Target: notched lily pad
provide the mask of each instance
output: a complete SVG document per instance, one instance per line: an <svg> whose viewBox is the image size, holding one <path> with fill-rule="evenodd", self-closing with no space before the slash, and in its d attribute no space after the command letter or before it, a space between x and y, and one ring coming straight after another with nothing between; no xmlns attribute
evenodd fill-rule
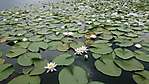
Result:
<svg viewBox="0 0 149 84"><path fill-rule="evenodd" d="M27 50L23 48L17 48L19 47L16 48L15 47L11 48L7 53L6 56L11 58L16 57L20 55L25 53Z"/></svg>
<svg viewBox="0 0 149 84"><path fill-rule="evenodd" d="M38 53L34 53L28 52L30 53L26 53L20 56L17 60L20 65L25 66L29 66L33 64L33 59L41 59L41 55Z"/></svg>

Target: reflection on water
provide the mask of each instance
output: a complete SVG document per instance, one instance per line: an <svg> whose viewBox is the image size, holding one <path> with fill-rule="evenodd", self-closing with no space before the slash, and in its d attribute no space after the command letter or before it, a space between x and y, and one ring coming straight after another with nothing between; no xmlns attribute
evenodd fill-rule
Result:
<svg viewBox="0 0 149 84"><path fill-rule="evenodd" d="M41 6L41 4L54 3L61 1L64 1L62 0L0 0L0 10L7 9L14 7L27 7L28 5L32 5L32 4L37 6Z"/></svg>

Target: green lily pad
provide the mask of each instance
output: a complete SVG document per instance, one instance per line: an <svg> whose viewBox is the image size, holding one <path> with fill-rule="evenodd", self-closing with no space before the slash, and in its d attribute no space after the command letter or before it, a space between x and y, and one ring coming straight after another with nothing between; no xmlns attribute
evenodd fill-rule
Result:
<svg viewBox="0 0 149 84"><path fill-rule="evenodd" d="M38 75L44 73L46 69L44 68L48 62L45 60L34 60L34 65L33 69L30 73L30 75Z"/></svg>
<svg viewBox="0 0 149 84"><path fill-rule="evenodd" d="M100 58L102 55L94 53L92 53L92 56L96 59Z"/></svg>
<svg viewBox="0 0 149 84"><path fill-rule="evenodd" d="M137 84L148 84L149 80L149 71L143 70L145 71L137 72L134 74L133 73L133 78Z"/></svg>
<svg viewBox="0 0 149 84"><path fill-rule="evenodd" d="M105 54L110 53L114 50L107 44L102 43L100 44L96 44L90 45L96 48L91 48L90 51L96 53L101 54Z"/></svg>
<svg viewBox="0 0 149 84"><path fill-rule="evenodd" d="M73 63L74 61L74 57L71 57L73 56L67 53L65 53L56 57L55 58L54 60L53 58L53 62L54 62L59 65L69 65Z"/></svg>
<svg viewBox="0 0 149 84"><path fill-rule="evenodd" d="M32 76L26 75L22 75L20 76L19 76L11 80L8 84L40 84L40 77L38 76Z"/></svg>
<svg viewBox="0 0 149 84"><path fill-rule="evenodd" d="M44 38L40 35L35 35L37 36L33 36L29 38L29 41L42 41Z"/></svg>
<svg viewBox="0 0 149 84"><path fill-rule="evenodd" d="M34 52L38 52L40 48L45 49L49 48L48 47L48 44L45 42L34 42L30 44L28 48L30 51Z"/></svg>
<svg viewBox="0 0 149 84"><path fill-rule="evenodd" d="M40 30L36 33L41 34L48 34L48 29L46 28L44 28Z"/></svg>
<svg viewBox="0 0 149 84"><path fill-rule="evenodd" d="M12 48L7 52L6 56L11 58L16 57L20 55L25 53L27 50L23 48Z"/></svg>
<svg viewBox="0 0 149 84"><path fill-rule="evenodd" d="M120 48L116 48L114 51L118 57L122 58L123 59L128 59L133 57L134 55L135 54L131 51L127 49Z"/></svg>
<svg viewBox="0 0 149 84"><path fill-rule="evenodd" d="M104 84L104 83L97 81L92 81L87 84Z"/></svg>
<svg viewBox="0 0 149 84"><path fill-rule="evenodd" d="M20 56L17 60L20 65L25 66L29 66L33 64L33 59L41 59L41 55L38 53L34 53L28 52L30 53L26 53Z"/></svg>
<svg viewBox="0 0 149 84"><path fill-rule="evenodd" d="M26 48L27 48L30 42L19 42L15 44L15 47Z"/></svg>
<svg viewBox="0 0 149 84"><path fill-rule="evenodd" d="M1 50L0 51L0 56L1 58L3 54Z"/></svg>
<svg viewBox="0 0 149 84"><path fill-rule="evenodd" d="M48 50L56 50L59 44L63 44L62 43L61 41L52 41L48 43Z"/></svg>
<svg viewBox="0 0 149 84"><path fill-rule="evenodd" d="M4 64L5 60L1 58L0 59L0 64Z"/></svg>
<svg viewBox="0 0 149 84"><path fill-rule="evenodd" d="M70 42L70 47L74 49L84 46L84 43L82 42L72 42L71 44Z"/></svg>
<svg viewBox="0 0 149 84"><path fill-rule="evenodd" d="M149 62L149 55L148 55L141 51L134 51L136 52L135 55L136 58L142 61Z"/></svg>
<svg viewBox="0 0 149 84"><path fill-rule="evenodd" d="M62 51L67 51L69 49L69 45L65 43L64 44L62 43L60 44L58 44L57 49L57 50Z"/></svg>
<svg viewBox="0 0 149 84"><path fill-rule="evenodd" d="M1 81L9 77L14 71L14 70L11 66L13 65L10 64L0 64L0 81Z"/></svg>
<svg viewBox="0 0 149 84"><path fill-rule="evenodd" d="M88 82L87 75L85 71L81 68L77 66L73 66L75 67L72 67L72 69L66 68L62 69L62 70L59 74L59 83L62 84L87 84ZM68 79L69 77L69 81Z"/></svg>
<svg viewBox="0 0 149 84"><path fill-rule="evenodd" d="M144 68L143 64L142 64L138 61L136 59L132 59L126 60L118 59L120 60L115 60L115 62L118 66L127 71L133 71L144 70Z"/></svg>
<svg viewBox="0 0 149 84"><path fill-rule="evenodd" d="M98 71L102 72L104 74L111 76L120 76L122 71L120 68L115 65L113 59L112 54L107 55L103 56L102 61L101 60L97 60L95 63L95 67L96 67Z"/></svg>

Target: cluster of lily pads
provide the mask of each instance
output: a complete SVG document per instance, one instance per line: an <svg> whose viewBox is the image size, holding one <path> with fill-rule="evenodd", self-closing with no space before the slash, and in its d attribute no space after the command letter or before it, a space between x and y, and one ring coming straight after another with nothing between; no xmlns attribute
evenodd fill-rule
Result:
<svg viewBox="0 0 149 84"><path fill-rule="evenodd" d="M6 57L12 59L17 59L17 64L21 65L22 71L20 75L11 80L8 84L40 84L40 75L46 72L51 73L55 73L58 67L62 67L62 70L58 73L59 80L59 84L103 84L102 82L89 80L89 75L87 71L79 66L74 64L74 61L82 57L87 61L91 58L95 59L94 65L97 71L109 76L116 77L120 76L123 70L126 71L132 72L133 78L137 84L147 84L149 81L149 71L144 68L143 62L149 62L149 39L142 37L144 34L148 33L149 27L149 11L145 10L138 10L136 4L141 2L132 2L128 0L128 2L117 0L104 1L100 0L80 0L72 2L65 2L50 4L46 5L42 8L31 7L31 9L23 10L19 9L15 9L0 11L0 43L11 47L4 55L4 52L0 51L0 81L3 81L8 78L14 73L16 73L12 63L8 63L5 59ZM54 57L50 59L46 59L41 56L41 52L47 51L56 50L62 53L58 56Z"/></svg>

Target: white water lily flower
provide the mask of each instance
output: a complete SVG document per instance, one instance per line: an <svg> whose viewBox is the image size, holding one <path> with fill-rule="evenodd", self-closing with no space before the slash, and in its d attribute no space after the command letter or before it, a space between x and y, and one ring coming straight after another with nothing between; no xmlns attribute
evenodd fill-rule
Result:
<svg viewBox="0 0 149 84"><path fill-rule="evenodd" d="M87 53L87 52L89 49L88 50L86 46L83 46L75 49L75 54L82 55L83 53Z"/></svg>
<svg viewBox="0 0 149 84"><path fill-rule="evenodd" d="M14 41L14 43L17 43L19 41Z"/></svg>
<svg viewBox="0 0 149 84"><path fill-rule="evenodd" d="M43 19L42 18L38 18L39 21Z"/></svg>
<svg viewBox="0 0 149 84"><path fill-rule="evenodd" d="M57 64L53 62L51 62L46 64L48 65L43 68L48 69L47 72L47 74L50 70L50 72L57 71L55 67L57 66Z"/></svg>
<svg viewBox="0 0 149 84"><path fill-rule="evenodd" d="M17 35L17 36L21 36L23 34L20 33L18 34Z"/></svg>
<svg viewBox="0 0 149 84"><path fill-rule="evenodd" d="M132 13L134 12L127 14L129 16L133 16L137 17L140 16L136 13Z"/></svg>
<svg viewBox="0 0 149 84"><path fill-rule="evenodd" d="M87 53L86 55L83 56L87 59L88 57Z"/></svg>
<svg viewBox="0 0 149 84"><path fill-rule="evenodd" d="M61 33L59 32L54 33L57 35Z"/></svg>
<svg viewBox="0 0 149 84"><path fill-rule="evenodd" d="M112 20L107 20L108 23L112 22L110 21Z"/></svg>
<svg viewBox="0 0 149 84"><path fill-rule="evenodd" d="M75 33L71 32L63 32L63 35L67 36L71 36Z"/></svg>
<svg viewBox="0 0 149 84"><path fill-rule="evenodd" d="M135 44L135 47L140 48L142 47L141 44Z"/></svg>
<svg viewBox="0 0 149 84"><path fill-rule="evenodd" d="M94 34L91 34L93 35L90 35L90 38L96 39L94 38L98 37Z"/></svg>
<svg viewBox="0 0 149 84"><path fill-rule="evenodd" d="M65 27L65 25L61 26L62 29L66 28Z"/></svg>
<svg viewBox="0 0 149 84"><path fill-rule="evenodd" d="M14 19L15 21L19 21L19 19Z"/></svg>
<svg viewBox="0 0 149 84"><path fill-rule="evenodd" d="M27 41L28 39L27 38L23 38L22 41Z"/></svg>
<svg viewBox="0 0 149 84"><path fill-rule="evenodd" d="M76 24L81 25L82 25L82 22L79 22Z"/></svg>
<svg viewBox="0 0 149 84"><path fill-rule="evenodd" d="M6 21L8 19L3 19L3 21Z"/></svg>
<svg viewBox="0 0 149 84"><path fill-rule="evenodd" d="M14 13L18 15L20 13L18 12Z"/></svg>

